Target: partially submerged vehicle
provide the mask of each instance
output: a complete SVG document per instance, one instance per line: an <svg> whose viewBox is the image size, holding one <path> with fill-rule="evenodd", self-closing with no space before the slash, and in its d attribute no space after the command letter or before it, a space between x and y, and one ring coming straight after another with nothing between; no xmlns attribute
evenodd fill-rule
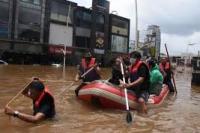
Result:
<svg viewBox="0 0 200 133"><path fill-rule="evenodd" d="M0 60L0 65L8 65L8 63L2 60Z"/></svg>

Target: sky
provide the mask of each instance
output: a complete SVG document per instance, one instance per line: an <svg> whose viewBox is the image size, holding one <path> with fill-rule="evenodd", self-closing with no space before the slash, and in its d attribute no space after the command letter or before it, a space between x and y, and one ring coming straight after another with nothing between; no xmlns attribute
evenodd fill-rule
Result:
<svg viewBox="0 0 200 133"><path fill-rule="evenodd" d="M138 29L141 31L145 31L149 25L156 25L160 26L161 32L161 52L165 53L164 44L165 43L167 44L169 53L173 55L179 55L182 53L190 52L191 53L197 54L198 50L200 50L200 0L137 0L138 4ZM129 18L131 20L130 39L134 41L135 35L134 33L135 29L135 0L110 0L110 12L117 11L118 15ZM89 8L92 4L92 0L70 0L77 3L81 6L84 6ZM192 46L187 45L190 43L196 43Z"/></svg>

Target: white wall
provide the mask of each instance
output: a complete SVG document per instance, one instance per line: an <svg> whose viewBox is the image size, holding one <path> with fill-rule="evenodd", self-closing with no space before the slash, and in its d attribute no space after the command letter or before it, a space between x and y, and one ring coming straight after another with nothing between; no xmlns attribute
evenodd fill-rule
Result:
<svg viewBox="0 0 200 133"><path fill-rule="evenodd" d="M50 44L58 45L61 44L66 44L66 46L72 46L73 34L73 28L69 26L67 30L66 26L61 25L57 24L55 24L51 23L50 26L49 41Z"/></svg>

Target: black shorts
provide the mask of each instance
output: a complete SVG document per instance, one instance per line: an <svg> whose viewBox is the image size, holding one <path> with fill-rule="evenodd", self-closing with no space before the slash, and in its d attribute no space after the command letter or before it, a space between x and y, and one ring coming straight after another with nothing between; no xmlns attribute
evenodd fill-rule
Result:
<svg viewBox="0 0 200 133"><path fill-rule="evenodd" d="M147 102L149 97L149 93L146 91L141 91L137 92L129 89L128 92L129 93L131 93L137 96L137 99L142 98L143 98L145 102Z"/></svg>
<svg viewBox="0 0 200 133"><path fill-rule="evenodd" d="M149 93L145 91L141 91L143 92L137 94L138 99L141 98L143 98L145 102L147 102L149 97Z"/></svg>

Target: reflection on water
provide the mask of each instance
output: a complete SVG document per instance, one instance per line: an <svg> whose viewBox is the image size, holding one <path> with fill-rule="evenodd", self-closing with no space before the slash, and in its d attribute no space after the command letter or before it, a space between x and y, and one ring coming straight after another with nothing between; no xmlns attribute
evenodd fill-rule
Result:
<svg viewBox="0 0 200 133"><path fill-rule="evenodd" d="M126 112L118 110L105 110L91 106L78 100L74 95L74 88L78 85L71 86L73 82L72 81L76 72L75 68L71 67L67 68L66 73L67 82L61 82L62 78L62 68L59 68L47 66L27 66L9 65L7 66L0 66L0 129L5 132L17 132L24 133L31 132L29 133L42 132L60 133L73 132L79 133L86 132L101 132L99 133L118 132L120 133L125 132L153 132L157 133L164 132L183 132L187 133L200 131L200 121L199 117L200 113L200 87L196 86L191 87L190 82L191 77L188 72L176 74L176 79L178 94L176 98L169 96L163 105L158 108L150 109L147 116L138 115L135 111L136 116L133 124L127 125L125 120ZM27 83L28 83L33 76L37 76L46 81L46 83L55 96L56 103L57 115L55 119L50 121L46 121L38 124L32 124L4 115L4 105ZM16 109L28 113L32 113L32 105L31 100L25 97L21 96L10 105ZM106 79L110 76L110 69L103 69L103 78Z"/></svg>

